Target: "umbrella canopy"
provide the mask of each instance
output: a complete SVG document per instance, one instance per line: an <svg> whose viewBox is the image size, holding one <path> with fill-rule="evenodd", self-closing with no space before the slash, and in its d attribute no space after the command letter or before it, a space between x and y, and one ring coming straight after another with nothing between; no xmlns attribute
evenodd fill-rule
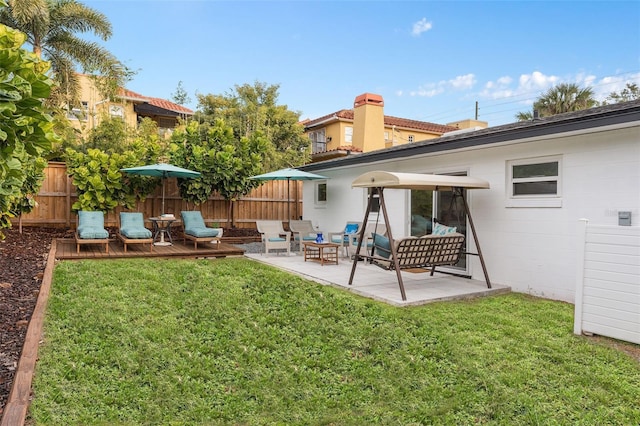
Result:
<svg viewBox="0 0 640 426"><path fill-rule="evenodd" d="M285 168L279 170L251 177L251 179L264 181L275 180L287 180L287 189L288 211L288 221L291 217L290 212L290 198L289 194L290 190L289 188L291 180L297 181L306 180L315 180L328 179L327 177L303 171L293 168Z"/></svg>
<svg viewBox="0 0 640 426"><path fill-rule="evenodd" d="M123 172L140 175L158 177L162 179L162 214L164 214L165 198L165 179L172 177L181 178L196 178L202 175L198 172L186 169L166 163L159 163L157 164L121 169Z"/></svg>

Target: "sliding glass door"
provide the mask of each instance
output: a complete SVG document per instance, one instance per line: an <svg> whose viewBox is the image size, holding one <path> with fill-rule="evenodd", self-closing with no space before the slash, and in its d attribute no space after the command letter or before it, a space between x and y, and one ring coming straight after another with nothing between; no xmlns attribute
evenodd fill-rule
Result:
<svg viewBox="0 0 640 426"><path fill-rule="evenodd" d="M451 191L435 191L411 190L411 235L415 236L419 236L432 233L433 224L437 222L450 227L456 227L457 232L463 234L467 239L467 218L464 206L464 202L460 196ZM466 256L461 256L460 260L453 269L466 271ZM448 173L449 175L466 176L466 172L461 173ZM463 196L467 197L466 189Z"/></svg>

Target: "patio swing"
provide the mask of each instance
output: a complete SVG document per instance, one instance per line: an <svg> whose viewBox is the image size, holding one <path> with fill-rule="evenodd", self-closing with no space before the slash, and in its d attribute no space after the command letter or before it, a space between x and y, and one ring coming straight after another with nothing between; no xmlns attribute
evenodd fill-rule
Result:
<svg viewBox="0 0 640 426"><path fill-rule="evenodd" d="M348 284L352 284L359 259L365 260L396 272L398 283L403 301L407 300L401 273L401 269L431 268L431 276L435 271L436 266L455 265L463 253L464 236L458 233L443 235L427 235L419 238L409 237L394 242L391 230L387 225L388 244L386 246L375 234L372 250L366 254L359 254L364 235L364 228L361 230ZM373 204L373 199L377 196L386 225L390 223L384 198L384 189L445 190L450 190L462 200L478 253L464 253L479 256L487 287L492 288L468 204L464 196L464 189L474 189L489 188L489 183L483 180L464 176L437 175L373 171L361 175L352 182L352 187L371 188L363 223L367 223ZM379 256L376 251L388 252L388 257Z"/></svg>

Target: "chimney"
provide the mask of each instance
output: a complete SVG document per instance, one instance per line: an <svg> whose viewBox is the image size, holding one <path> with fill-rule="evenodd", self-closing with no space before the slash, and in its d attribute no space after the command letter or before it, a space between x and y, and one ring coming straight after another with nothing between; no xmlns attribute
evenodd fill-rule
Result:
<svg viewBox="0 0 640 426"><path fill-rule="evenodd" d="M382 96L375 94L365 93L356 97L354 103L354 119L353 126L352 145L356 148L360 148L362 152L366 152L385 148L384 133L384 104Z"/></svg>

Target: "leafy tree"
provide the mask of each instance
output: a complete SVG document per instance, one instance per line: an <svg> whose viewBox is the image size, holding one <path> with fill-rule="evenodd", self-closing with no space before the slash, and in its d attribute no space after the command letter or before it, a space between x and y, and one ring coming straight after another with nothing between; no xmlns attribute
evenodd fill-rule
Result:
<svg viewBox="0 0 640 426"><path fill-rule="evenodd" d="M8 0L8 6L0 9L0 23L19 30L27 35L27 40L36 55L50 61L54 79L58 85L51 97L51 105L76 105L80 89L75 67L79 64L84 72L97 73L105 77L102 81L108 83L103 88L111 87L111 91L123 84L132 73L107 50L94 42L84 40L76 34L90 32L104 41L111 37L111 25L105 15L74 0Z"/></svg>
<svg viewBox="0 0 640 426"><path fill-rule="evenodd" d="M28 167L48 152L57 138L53 130L52 119L42 101L48 97L53 83L46 75L50 64L40 60L33 54L21 48L27 38L24 34L0 24L0 209L0 229L12 226L9 218L13 217L18 205L22 205L24 197L30 195L24 193L25 183L29 178L27 185L29 192L36 191L42 181L37 172L37 167ZM0 232L0 238L4 237Z"/></svg>
<svg viewBox="0 0 640 426"><path fill-rule="evenodd" d="M183 86L183 82L179 81L178 85L175 92L173 93L172 94L172 98L171 96L172 101L180 105L185 105L192 101L191 100L191 99L186 91Z"/></svg>
<svg viewBox="0 0 640 426"><path fill-rule="evenodd" d="M99 210L107 212L120 205L128 209L135 209L137 201L143 201L161 182L155 178L124 173L119 169L155 163L161 155L165 154L168 147L164 146L158 135L156 123L146 117L136 129L127 129L121 119L105 117L89 136L87 144L77 149L67 148L66 159L68 174L73 177L78 194L78 201L71 207L75 210Z"/></svg>
<svg viewBox="0 0 640 426"><path fill-rule="evenodd" d="M605 105L636 100L640 99L640 89L636 83L627 83L625 88L619 93L613 92L607 97L603 103Z"/></svg>
<svg viewBox="0 0 640 426"><path fill-rule="evenodd" d="M197 205L204 203L215 190L229 203L228 222L233 228L233 201L251 191L259 183L248 178L261 172L261 166L260 161L268 143L259 130L250 136L238 139L234 136L232 128L226 125L223 120L216 120L213 126L207 126L204 138L202 126L196 121L192 121L175 131L172 136L172 144L171 159L173 163L179 166L199 171L202 177L196 179L178 179L181 195L184 199Z"/></svg>
<svg viewBox="0 0 640 426"><path fill-rule="evenodd" d="M558 114L588 109L598 105L597 99L595 100L592 88L580 88L578 85L570 83L563 83L548 90L534 102L533 109L538 111L540 117L546 117ZM520 112L515 116L518 121L532 120L533 116L533 112Z"/></svg>
<svg viewBox="0 0 640 426"><path fill-rule="evenodd" d="M269 85L261 82L257 82L252 85L247 84L235 86L234 90L223 95L198 95L199 110L196 114L196 119L202 123L214 124L216 119L222 119L225 123L233 128L235 138L239 140L243 137L250 137L256 132L261 132L268 142L262 161L262 171L269 171L284 167L294 167L306 163L309 158L309 139L305 137L303 127L299 123L300 114L289 110L286 106L277 104L279 85Z"/></svg>

